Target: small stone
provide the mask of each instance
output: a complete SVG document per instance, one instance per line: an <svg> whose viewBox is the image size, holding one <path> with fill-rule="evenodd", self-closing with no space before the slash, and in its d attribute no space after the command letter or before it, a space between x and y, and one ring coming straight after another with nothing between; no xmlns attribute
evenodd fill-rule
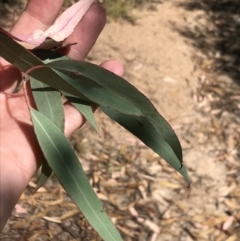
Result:
<svg viewBox="0 0 240 241"><path fill-rule="evenodd" d="M170 77L165 77L164 76L163 81L167 83L173 84L177 83L177 80L174 79Z"/></svg>

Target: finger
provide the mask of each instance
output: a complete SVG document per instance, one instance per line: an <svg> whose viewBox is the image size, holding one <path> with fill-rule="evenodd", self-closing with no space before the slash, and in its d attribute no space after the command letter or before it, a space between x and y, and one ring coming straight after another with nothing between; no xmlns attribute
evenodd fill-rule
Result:
<svg viewBox="0 0 240 241"><path fill-rule="evenodd" d="M79 23L76 28L74 32L66 41L69 42L77 42L78 40L78 44L68 50L68 56L76 60L83 60L86 56L93 46L95 42L105 25L106 21L106 16L105 12L102 7L101 7L97 4L93 4L83 18ZM1 82L2 87L6 90L6 85L8 85L8 90L9 92L14 88L16 84L11 81L1 81L2 83ZM5 79L11 80L7 77L6 75ZM14 74L17 76L17 73ZM16 72L18 72L17 69Z"/></svg>
<svg viewBox="0 0 240 241"><path fill-rule="evenodd" d="M45 0L30 0L27 5L24 11L14 25L10 32L13 34L17 34L26 35L37 29L45 30L54 23L60 9L64 0L57 0L53 1ZM3 66L0 71L1 71L0 91L7 93L12 93L15 89L19 82L22 78L20 73L17 69L13 67L6 61L1 58L1 65Z"/></svg>
<svg viewBox="0 0 240 241"><path fill-rule="evenodd" d="M22 76L19 70L8 63L5 60L1 59L0 64L0 92L11 93L16 89L17 85L22 78Z"/></svg>
<svg viewBox="0 0 240 241"><path fill-rule="evenodd" d="M65 134L68 138L71 135L84 124L86 120L80 112L72 106L70 102L66 102L65 106L64 104L65 118ZM113 60L109 60L102 63L101 66L102 67L120 76L123 76L124 72L124 69L122 65L117 61ZM93 111L97 110L96 109L96 106L93 106Z"/></svg>
<svg viewBox="0 0 240 241"><path fill-rule="evenodd" d="M87 12L83 17L76 27L74 31L65 41L67 43L73 43L77 42L77 44L72 46L66 50L61 50L59 51L65 54L66 54L71 58L77 60L83 60L87 55L93 46L102 30L104 28L106 21L106 14L104 9L98 4L92 4L92 5Z"/></svg>
<svg viewBox="0 0 240 241"><path fill-rule="evenodd" d="M103 28L104 28L106 21L106 16L105 12L101 6L97 4L93 4L83 18L76 27L76 28L72 35L67 38L66 42L72 43L73 42L78 42L78 44L68 49L66 55L68 52L68 56L76 60L83 60L91 49ZM42 18L49 25L51 25L55 18L50 19L46 20L47 10L43 8L43 13L38 15L36 11L36 3L41 0L31 0L19 20L14 27L12 31L16 31L16 33L27 34L32 31L36 29L36 26L48 28L47 24L41 26ZM8 93L12 93L21 79L21 75L17 69L11 69L14 78L9 78L12 76L5 74L1 81L0 90ZM31 17L38 19L35 23L34 28L31 27L31 31L26 32L26 22L31 21ZM57 13L57 7L61 6L62 1L58 0L58 6L55 6L55 16ZM48 3L49 8L52 3ZM20 78L15 79L16 76ZM31 14L30 16L29 11Z"/></svg>
<svg viewBox="0 0 240 241"><path fill-rule="evenodd" d="M37 29L45 30L54 23L55 20L59 12L64 1L65 0L56 0L52 1L46 0L30 0L27 5L24 11L16 22L11 30L12 35L13 34L17 34L26 35Z"/></svg>

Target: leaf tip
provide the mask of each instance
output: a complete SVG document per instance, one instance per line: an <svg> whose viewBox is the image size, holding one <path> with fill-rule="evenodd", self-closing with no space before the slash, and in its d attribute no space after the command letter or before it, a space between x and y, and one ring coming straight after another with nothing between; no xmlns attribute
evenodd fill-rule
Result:
<svg viewBox="0 0 240 241"><path fill-rule="evenodd" d="M180 169L178 171L184 178L187 183L188 186L186 187L190 188L191 182L189 177L188 174L187 170L183 163L182 164L182 165Z"/></svg>

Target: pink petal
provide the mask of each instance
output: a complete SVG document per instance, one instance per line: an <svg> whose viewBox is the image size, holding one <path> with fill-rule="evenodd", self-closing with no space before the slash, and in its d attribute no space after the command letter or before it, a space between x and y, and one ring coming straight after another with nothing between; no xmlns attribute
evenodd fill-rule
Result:
<svg viewBox="0 0 240 241"><path fill-rule="evenodd" d="M62 41L68 37L73 31L76 26L90 7L94 1L95 0L80 0L65 11L60 16L55 22L45 33L47 36L55 40L56 41Z"/></svg>
<svg viewBox="0 0 240 241"><path fill-rule="evenodd" d="M76 3L70 7L59 16L51 27L50 27L44 32L41 30L36 30L31 33L28 35L16 35L16 38L27 43L38 45L42 44L45 40L45 39L49 37L58 42L62 41L68 37L73 31L76 26L90 7L94 1L95 0L81 0Z"/></svg>
<svg viewBox="0 0 240 241"><path fill-rule="evenodd" d="M43 31L41 30L36 30L31 33L27 35L16 35L18 39L19 39L24 42L32 44L39 45L44 42L47 37Z"/></svg>

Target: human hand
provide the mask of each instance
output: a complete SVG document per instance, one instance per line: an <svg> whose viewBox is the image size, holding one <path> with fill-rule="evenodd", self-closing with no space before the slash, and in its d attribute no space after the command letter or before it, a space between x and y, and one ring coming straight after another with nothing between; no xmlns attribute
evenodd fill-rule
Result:
<svg viewBox="0 0 240 241"><path fill-rule="evenodd" d="M34 133L28 108L24 94L21 88L18 93L12 94L22 77L18 70L2 59L0 61L0 92L0 181L0 226L2 230L15 205L31 178L35 173L41 164L40 162L42 154ZM69 57L76 60L83 60L91 49L103 28L106 21L105 11L98 4L93 4L70 36L64 41L70 43L75 42L79 43L72 46L66 50ZM52 25L59 11L64 0L49 1L45 0L30 0L25 10L15 24L11 31L13 35L21 34L26 35L37 29L45 30ZM69 102L64 103L65 119L65 132L66 136L70 136L73 132L84 124L85 119ZM103 63L101 66L119 75L123 75L123 67L117 61L111 60Z"/></svg>

